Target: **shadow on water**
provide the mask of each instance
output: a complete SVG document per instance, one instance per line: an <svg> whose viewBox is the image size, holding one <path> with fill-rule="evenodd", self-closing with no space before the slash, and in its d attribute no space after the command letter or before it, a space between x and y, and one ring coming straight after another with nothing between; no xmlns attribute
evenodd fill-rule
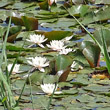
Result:
<svg viewBox="0 0 110 110"><path fill-rule="evenodd" d="M76 42L81 42L85 39L82 38L81 39L74 41L74 42L78 43Z"/></svg>

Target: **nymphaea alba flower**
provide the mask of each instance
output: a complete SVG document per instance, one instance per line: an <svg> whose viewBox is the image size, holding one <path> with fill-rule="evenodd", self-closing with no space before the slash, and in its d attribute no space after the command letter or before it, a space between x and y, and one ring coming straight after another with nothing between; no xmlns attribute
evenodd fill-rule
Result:
<svg viewBox="0 0 110 110"><path fill-rule="evenodd" d="M59 91L56 91L58 87L58 83L57 85L53 84L45 84L41 85L41 87L44 93L45 92L47 94L51 95L53 92L54 90L54 94L61 94L63 92Z"/></svg>
<svg viewBox="0 0 110 110"><path fill-rule="evenodd" d="M48 0L48 3L51 7L52 4L57 2L57 0Z"/></svg>
<svg viewBox="0 0 110 110"><path fill-rule="evenodd" d="M62 49L59 53L59 54L63 54L66 55L70 52L72 52L72 50L73 49L69 48L64 49L66 48Z"/></svg>
<svg viewBox="0 0 110 110"><path fill-rule="evenodd" d="M40 35L32 34L34 35L30 35L29 39L25 39L28 41L34 43L32 44L36 44L43 48L45 47L41 44L47 40L47 37L46 40L44 35Z"/></svg>
<svg viewBox="0 0 110 110"><path fill-rule="evenodd" d="M68 36L70 37L66 37L63 39L61 40L67 41L71 40L73 36Z"/></svg>
<svg viewBox="0 0 110 110"><path fill-rule="evenodd" d="M57 51L61 51L63 48L64 50L66 46L64 46L64 42L62 41L57 40L53 40L50 42L50 46L48 43L47 46L53 50Z"/></svg>
<svg viewBox="0 0 110 110"><path fill-rule="evenodd" d="M25 15L25 13L22 13L12 12L12 16L15 17L22 18L20 17Z"/></svg>
<svg viewBox="0 0 110 110"><path fill-rule="evenodd" d="M21 72L19 71L20 67L20 64L15 64L13 70L12 69L12 74L15 74ZM8 67L8 71L10 72L13 65L14 64L9 64Z"/></svg>
<svg viewBox="0 0 110 110"><path fill-rule="evenodd" d="M45 72L44 67L50 66L49 65L49 63L45 57L37 57L37 55L34 59L33 57L28 59L31 59L27 61L30 65L34 66L34 67L42 72ZM31 61L30 62L30 60L31 60Z"/></svg>
<svg viewBox="0 0 110 110"><path fill-rule="evenodd" d="M71 71L74 71L74 69L77 63L74 61L73 62L71 66Z"/></svg>

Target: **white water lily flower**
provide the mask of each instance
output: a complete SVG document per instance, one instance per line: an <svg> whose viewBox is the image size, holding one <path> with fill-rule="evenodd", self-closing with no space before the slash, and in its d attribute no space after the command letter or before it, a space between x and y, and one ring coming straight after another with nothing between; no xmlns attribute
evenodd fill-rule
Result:
<svg viewBox="0 0 110 110"><path fill-rule="evenodd" d="M84 66L79 65L79 69L81 69L82 71L83 67Z"/></svg>
<svg viewBox="0 0 110 110"><path fill-rule="evenodd" d="M43 48L46 48L41 44L47 40L47 37L46 40L44 35L40 35L32 34L34 35L30 35L30 39L25 39L28 41L38 45Z"/></svg>
<svg viewBox="0 0 110 110"><path fill-rule="evenodd" d="M64 70L59 70L57 73L58 76L61 76L64 72Z"/></svg>
<svg viewBox="0 0 110 110"><path fill-rule="evenodd" d="M68 36L70 37L65 37L65 38L61 40L65 41L70 41L68 40L72 39L73 36Z"/></svg>
<svg viewBox="0 0 110 110"><path fill-rule="evenodd" d="M77 63L74 61L73 62L71 66L71 71L74 71L74 67L75 67Z"/></svg>
<svg viewBox="0 0 110 110"><path fill-rule="evenodd" d="M45 67L49 66L49 62L45 61L48 60L44 57L37 57L37 56L34 58L29 59L33 61L28 61L30 60L26 61L31 65L35 67L35 68L40 70L41 72L45 72L44 67Z"/></svg>
<svg viewBox="0 0 110 110"><path fill-rule="evenodd" d="M57 85L53 84L45 84L41 85L42 90L46 93L48 94L52 94L54 90L55 89L54 95L55 94L61 94L62 92L60 91L56 91L58 87L58 83Z"/></svg>
<svg viewBox="0 0 110 110"><path fill-rule="evenodd" d="M12 69L12 74L15 74L21 72L19 71L20 65L21 64L15 64L13 70ZM10 72L13 65L14 64L9 64L8 67L8 71Z"/></svg>
<svg viewBox="0 0 110 110"><path fill-rule="evenodd" d="M50 42L50 46L48 43L47 46L53 50L57 51L61 51L61 50L66 48L66 46L64 46L64 42L63 41L53 40Z"/></svg>
<svg viewBox="0 0 110 110"><path fill-rule="evenodd" d="M53 5L52 4L57 2L57 0L48 0L49 5Z"/></svg>
<svg viewBox="0 0 110 110"><path fill-rule="evenodd" d="M72 39L73 35L72 36L66 37L61 40L62 41L63 41L65 45L69 44L70 43L70 39Z"/></svg>
<svg viewBox="0 0 110 110"><path fill-rule="evenodd" d="M72 49L70 48L65 48L67 49L63 49L58 53L60 54L64 54L65 55L69 53L70 52L72 52Z"/></svg>
<svg viewBox="0 0 110 110"><path fill-rule="evenodd" d="M15 17L22 18L20 17L25 15L25 13L20 13L12 12L12 16Z"/></svg>

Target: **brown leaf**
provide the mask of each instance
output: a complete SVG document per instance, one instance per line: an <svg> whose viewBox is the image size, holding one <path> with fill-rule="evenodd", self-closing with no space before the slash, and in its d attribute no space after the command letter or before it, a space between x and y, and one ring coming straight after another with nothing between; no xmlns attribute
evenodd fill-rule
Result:
<svg viewBox="0 0 110 110"><path fill-rule="evenodd" d="M69 66L65 71L64 69L64 71L60 77L59 80L61 82L65 82L71 69Z"/></svg>

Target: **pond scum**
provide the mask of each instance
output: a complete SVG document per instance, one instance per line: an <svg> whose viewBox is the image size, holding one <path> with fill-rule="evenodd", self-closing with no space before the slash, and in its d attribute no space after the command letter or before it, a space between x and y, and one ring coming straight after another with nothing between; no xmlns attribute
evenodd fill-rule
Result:
<svg viewBox="0 0 110 110"><path fill-rule="evenodd" d="M110 74L110 59L109 55L110 37L109 39L110 31L110 1L106 0L102 1L98 0L20 0L1 0L0 3L0 97L0 110L110 110ZM103 67L100 62L104 62L105 64Z"/></svg>

